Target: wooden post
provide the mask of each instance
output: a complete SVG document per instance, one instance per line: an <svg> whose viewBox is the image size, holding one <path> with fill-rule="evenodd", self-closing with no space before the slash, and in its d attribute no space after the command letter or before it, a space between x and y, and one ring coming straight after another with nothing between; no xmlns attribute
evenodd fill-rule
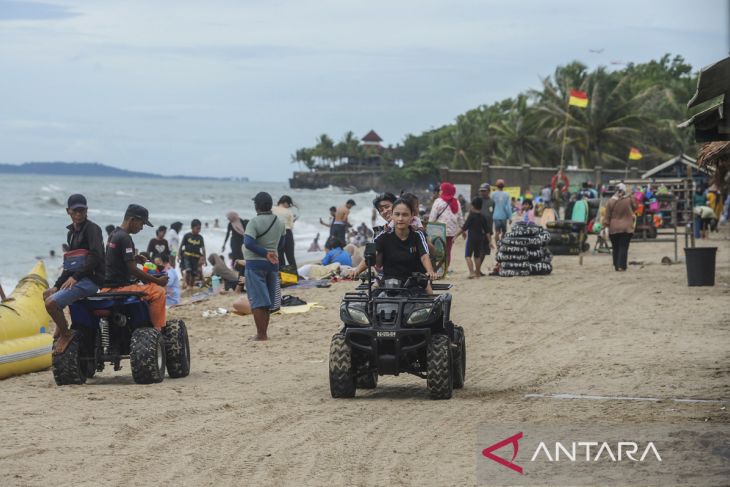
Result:
<svg viewBox="0 0 730 487"><path fill-rule="evenodd" d="M687 176L689 180L689 195L690 211L691 227L692 231L690 237L690 247L695 249L695 236L694 238L695 230L695 225L696 221L694 211L694 187L692 173L692 166L687 164Z"/></svg>
<svg viewBox="0 0 730 487"><path fill-rule="evenodd" d="M561 146L561 152L560 169L562 170L564 167L564 161L566 142L567 135L567 131L569 116L569 111L570 103L569 105L570 96L566 101L565 119L564 126L564 133Z"/></svg>

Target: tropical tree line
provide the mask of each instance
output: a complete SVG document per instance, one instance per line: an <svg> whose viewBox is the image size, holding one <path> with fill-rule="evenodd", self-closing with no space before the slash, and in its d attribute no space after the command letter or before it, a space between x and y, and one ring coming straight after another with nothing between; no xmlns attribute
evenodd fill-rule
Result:
<svg viewBox="0 0 730 487"><path fill-rule="evenodd" d="M499 165L523 165L554 167L560 163L563 142L565 145L565 164L585 168L600 166L607 168L626 168L630 147L637 147L644 158L629 163L645 169L681 152L692 153L695 149L691 130L677 128L678 123L688 118L686 104L697 87L697 75L682 57L666 54L660 59L641 64L628 64L624 68L612 71L603 66L590 71L585 64L574 62L557 68L553 74L543 79L541 89L528 91L490 105L482 105L459 115L453 123L416 135L408 134L400 144L381 149L378 154L390 169L391 175L399 178L418 179L438 177L439 168L446 166L455 169L479 169L484 160ZM361 144L351 131L338 142L322 134L314 147L298 149L291 159L311 169L326 168L361 160L372 154L372 149ZM586 108L568 106L568 99L571 88L587 92L589 102Z"/></svg>

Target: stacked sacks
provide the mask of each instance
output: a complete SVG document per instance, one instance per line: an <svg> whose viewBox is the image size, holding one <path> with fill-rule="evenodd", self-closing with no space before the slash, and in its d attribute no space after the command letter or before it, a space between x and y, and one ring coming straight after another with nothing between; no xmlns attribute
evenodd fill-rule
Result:
<svg viewBox="0 0 730 487"><path fill-rule="evenodd" d="M550 233L541 227L532 223L516 222L509 233L505 235L500 242L498 251L495 258L498 263L498 275L504 277L539 275L546 275L552 273L552 255L546 246L550 239Z"/></svg>

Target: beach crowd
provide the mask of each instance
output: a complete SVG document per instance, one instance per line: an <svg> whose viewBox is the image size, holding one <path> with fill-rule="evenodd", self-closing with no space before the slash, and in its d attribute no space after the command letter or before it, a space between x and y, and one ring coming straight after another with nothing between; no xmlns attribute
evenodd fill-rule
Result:
<svg viewBox="0 0 730 487"><path fill-rule="evenodd" d="M355 278L368 268L362 254L364 245L373 240L378 250L377 270L402 279L415 270L436 278L439 271L447 273L455 238L465 238L465 257L470 279L483 277L482 265L514 222L549 224L563 219L583 226L611 244L615 271L626 271L629 245L635 231L637 214L652 212L655 224L661 225L661 212L656 209L667 188L615 186L609 194L605 187L595 188L590 181L583 182L579 190L571 193L567 176L560 170L536 195L508 193L504 179L480 184L477 196L467 201L451 182L441 182L426 198L425 206L415 193L379 193L373 201L371 226L351 222L351 210L357 203L351 199L329 209L329 218L318 222L328 230L322 261L300 265L296 261L294 231L297 215L295 203L289 195L282 195L275 204L271 195L262 191L252 199L256 215L248 221L232 210L225 214L228 223L221 253L207 252L200 219L192 219L186 232L181 221L159 226L143 251L139 250L131 238L145 226L152 226L147 208L130 203L119 225L107 225L105 238L100 227L87 218L88 203L82 194L70 195L66 211L72 223L67 227L63 272L45 295L46 308L56 324L54 353L62 353L72 337L63 309L76 301L100 291L141 291L149 305L152 324L158 329L165 326L166 310L203 287L213 292L232 293L231 312L253 315L257 330L254 340L266 340L270 315L282 306L281 285L296 284L300 279ZM730 196L726 202L716 187L697 187L693 197L695 237L704 238L729 216ZM590 201L604 200L599 212L591 219ZM322 252L319 232L309 247L310 252ZM378 214L385 224L376 227Z"/></svg>

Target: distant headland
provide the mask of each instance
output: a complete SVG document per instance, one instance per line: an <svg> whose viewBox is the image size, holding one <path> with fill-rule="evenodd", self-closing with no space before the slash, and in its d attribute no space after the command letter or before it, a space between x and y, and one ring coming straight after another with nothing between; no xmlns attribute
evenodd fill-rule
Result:
<svg viewBox="0 0 730 487"><path fill-rule="evenodd" d="M229 178L222 178L176 175L163 175L152 173L125 170L96 162L27 162L19 165L9 164L0 164L0 173L5 174L39 174L73 176L91 176L114 177L143 178L178 179L205 180L227 180L248 181L247 177Z"/></svg>

